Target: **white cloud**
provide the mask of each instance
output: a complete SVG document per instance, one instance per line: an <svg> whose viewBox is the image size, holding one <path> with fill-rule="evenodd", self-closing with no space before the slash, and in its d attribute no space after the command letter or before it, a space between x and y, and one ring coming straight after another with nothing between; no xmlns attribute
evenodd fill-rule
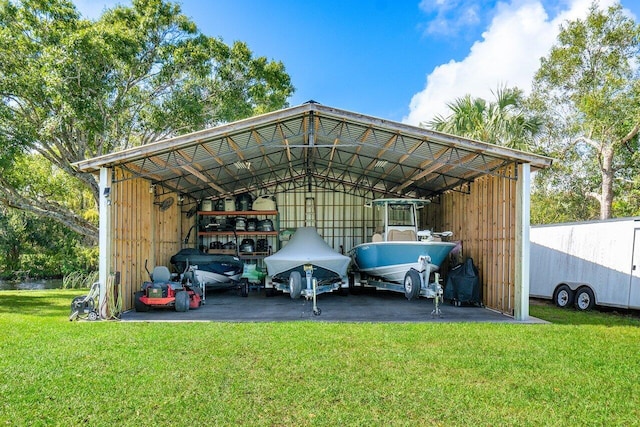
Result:
<svg viewBox="0 0 640 427"><path fill-rule="evenodd" d="M482 39L473 44L466 58L437 66L426 78L426 85L424 89L413 96L409 106L410 111L404 122L416 125L430 120L438 114L448 115L447 104L467 94L488 99L492 98L491 91L502 85L519 88L529 93L534 74L538 70L540 58L547 55L556 38L561 23L586 16L591 0L571 0L567 7L550 20L540 1L523 1L513 0L509 3L498 4L495 15L486 31L482 35ZM603 9L614 3L615 0L601 0L600 5Z"/></svg>
<svg viewBox="0 0 640 427"><path fill-rule="evenodd" d="M486 15L487 10L487 5L483 4L488 0L422 0L419 5L419 8L428 15L432 16L425 30L426 34L449 35L457 36L460 31L467 27L476 25L480 23L483 15Z"/></svg>

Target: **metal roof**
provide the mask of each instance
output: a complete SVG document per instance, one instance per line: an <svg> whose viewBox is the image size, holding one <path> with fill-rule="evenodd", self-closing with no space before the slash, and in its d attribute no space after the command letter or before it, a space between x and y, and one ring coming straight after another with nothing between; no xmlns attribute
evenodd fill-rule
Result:
<svg viewBox="0 0 640 427"><path fill-rule="evenodd" d="M329 107L312 101L298 106L285 109L75 163L79 171L95 172L104 167L122 167L134 177L144 178L171 191L201 199L264 189L313 186L362 195L374 193L379 197L431 197L452 189L461 188L480 176L498 173L505 166L515 163L530 163L533 169L551 166L550 158L369 116Z"/></svg>

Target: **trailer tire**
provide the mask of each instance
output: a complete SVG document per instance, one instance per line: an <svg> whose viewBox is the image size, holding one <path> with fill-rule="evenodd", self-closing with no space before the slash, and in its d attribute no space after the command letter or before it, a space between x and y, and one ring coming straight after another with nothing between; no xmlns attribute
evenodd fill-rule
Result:
<svg viewBox="0 0 640 427"><path fill-rule="evenodd" d="M296 271L290 272L289 281L289 287L290 295L291 299L297 299L300 297L302 288L302 281L300 272Z"/></svg>
<svg viewBox="0 0 640 427"><path fill-rule="evenodd" d="M189 296L187 292L185 291L178 291L175 295L175 308L176 312L187 312L189 309Z"/></svg>
<svg viewBox="0 0 640 427"><path fill-rule="evenodd" d="M571 306L574 302L574 292L569 286L562 284L564 285L559 286L554 293L554 302L557 307L561 308L565 308Z"/></svg>
<svg viewBox="0 0 640 427"><path fill-rule="evenodd" d="M359 285L359 276L357 281L356 279L355 273L352 273L348 275L348 287L349 285L348 291L350 294L355 295L360 293L362 289L362 287L356 285L356 281Z"/></svg>
<svg viewBox="0 0 640 427"><path fill-rule="evenodd" d="M242 297L248 297L249 291L249 283L247 278L242 278L244 279L241 279L238 286L239 294Z"/></svg>
<svg viewBox="0 0 640 427"><path fill-rule="evenodd" d="M420 294L421 284L420 276L418 272L412 269L407 272L404 279L404 288L406 299L410 300L414 298L418 298Z"/></svg>
<svg viewBox="0 0 640 427"><path fill-rule="evenodd" d="M575 298L575 306L577 310L584 311L591 310L595 304L595 297L593 292L590 288L585 286L586 287L579 288L576 293Z"/></svg>
<svg viewBox="0 0 640 427"><path fill-rule="evenodd" d="M134 307L136 312L148 312L150 308L149 306L143 303L140 299L144 295L144 291L134 292Z"/></svg>

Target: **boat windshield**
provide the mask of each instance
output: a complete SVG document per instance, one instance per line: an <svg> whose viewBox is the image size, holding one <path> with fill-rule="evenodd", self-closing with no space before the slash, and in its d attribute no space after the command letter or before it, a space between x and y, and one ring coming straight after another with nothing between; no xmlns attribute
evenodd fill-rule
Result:
<svg viewBox="0 0 640 427"><path fill-rule="evenodd" d="M415 226L412 205L408 204L388 204L389 211L388 226Z"/></svg>

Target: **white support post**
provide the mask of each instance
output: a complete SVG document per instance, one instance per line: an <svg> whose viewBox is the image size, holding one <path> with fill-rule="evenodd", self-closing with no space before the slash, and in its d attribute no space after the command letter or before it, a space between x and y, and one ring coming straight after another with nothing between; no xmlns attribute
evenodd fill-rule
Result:
<svg viewBox="0 0 640 427"><path fill-rule="evenodd" d="M514 316L515 320L524 321L529 318L530 254L530 186L531 179L530 174L530 164L526 163L518 165L518 176L516 192L516 238L515 242L516 246L515 269L515 293Z"/></svg>
<svg viewBox="0 0 640 427"><path fill-rule="evenodd" d="M99 305L99 312L102 319L106 318L108 314L106 305L107 283L111 268L111 202L112 198L111 189L111 168L101 168L100 173L99 192L100 190L99 205L99 280L100 284Z"/></svg>

